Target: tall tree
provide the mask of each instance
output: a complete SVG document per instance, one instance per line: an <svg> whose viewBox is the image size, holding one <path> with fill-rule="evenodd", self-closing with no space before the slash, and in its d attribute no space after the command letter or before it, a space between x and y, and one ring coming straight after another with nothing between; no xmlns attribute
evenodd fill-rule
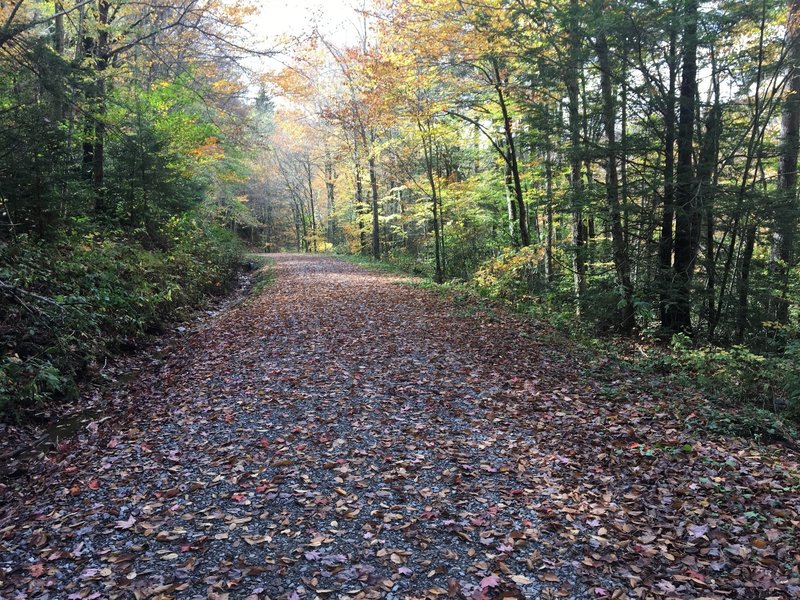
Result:
<svg viewBox="0 0 800 600"><path fill-rule="evenodd" d="M699 229L695 186L693 150L697 87L697 36L698 0L685 0L683 10L684 23L677 145L678 150L675 191L675 221L673 278L664 326L670 331L691 332L692 327L691 318L692 301L690 285L697 251L694 241Z"/></svg>
<svg viewBox="0 0 800 600"><path fill-rule="evenodd" d="M669 39L668 51L666 63L668 71L668 86L666 96L663 101L664 153L662 210L658 259L660 291L659 308L662 326L666 329L670 327L670 319L669 308L672 302L672 259L674 242L673 235L675 212L675 170L676 104L676 87L678 66L677 51L678 13L676 6L677 0L670 0Z"/></svg>
<svg viewBox="0 0 800 600"><path fill-rule="evenodd" d="M606 25L607 21L603 14L607 7L605 1L596 2L594 15L600 25L595 42L595 48L599 63L604 126L607 146L606 151L606 193L612 240L612 255L621 294L622 307L619 322L620 331L630 334L635 324L633 297L633 285L631 279L627 244L623 227L617 163L618 155L616 136L617 121L616 114L616 102L612 82L612 69Z"/></svg>
<svg viewBox="0 0 800 600"><path fill-rule="evenodd" d="M578 0L570 0L567 20L568 48L567 63L564 69L564 82L567 92L568 111L570 178L571 227L572 245L572 265L576 306L576 312L580 316L586 293L586 238L583 223L583 186L581 168L584 153L581 137L582 121L580 111L579 75L582 64L582 34L580 28L580 5Z"/></svg>
<svg viewBox="0 0 800 600"><path fill-rule="evenodd" d="M780 149L777 186L777 205L772 239L771 270L774 276L774 292L770 301L770 317L779 323L787 323L789 318L789 308L788 291L789 271L793 267L796 232L798 221L797 186L798 153L800 152L800 0L787 0L788 15L786 27L787 61L788 70L786 91L784 95L781 122L780 139L781 145Z"/></svg>

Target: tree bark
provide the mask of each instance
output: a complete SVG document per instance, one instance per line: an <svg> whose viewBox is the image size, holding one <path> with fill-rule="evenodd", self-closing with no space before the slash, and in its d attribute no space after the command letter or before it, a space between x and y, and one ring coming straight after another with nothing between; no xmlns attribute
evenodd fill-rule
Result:
<svg viewBox="0 0 800 600"><path fill-rule="evenodd" d="M516 203L518 228L520 233L520 246L530 246L530 236L527 218L527 212L522 189L512 123L508 108L504 90L504 82L500 71L498 59L493 58L492 63L495 79L495 88L503 119L503 127L507 152L507 164L511 171L514 196Z"/></svg>
<svg viewBox="0 0 800 600"><path fill-rule="evenodd" d="M327 237L329 243L335 245L337 242L337 225L335 213L335 178L336 176L333 163L329 153L326 152L324 168L327 206Z"/></svg>
<svg viewBox="0 0 800 600"><path fill-rule="evenodd" d="M378 194L377 179L375 159L371 157L368 161L369 173L371 192L372 233L372 256L377 260L381 258L379 223L379 211Z"/></svg>
<svg viewBox="0 0 800 600"><path fill-rule="evenodd" d="M779 160L777 188L778 203L772 237L770 269L774 279L773 287L774 291L770 299L769 312L771 320L781 323L787 323L789 319L789 306L788 295L789 272L793 265L793 249L796 233L798 216L797 195L797 180L798 154L800 150L800 0L788 0L788 11L787 34L789 72L788 79L788 88L784 97L781 124L781 144Z"/></svg>
<svg viewBox="0 0 800 600"><path fill-rule="evenodd" d="M710 338L716 326L715 317L715 293L716 277L714 227L714 203L718 177L719 142L722 129L722 112L720 98L718 74L716 72L716 61L712 52L712 84L714 92L714 102L711 109L706 117L705 132L699 156L697 171L698 188L697 193L699 209L697 214L704 213L706 221L705 243L706 247L706 255L705 266L706 274L705 309L707 330ZM698 226L698 236L701 231Z"/></svg>
<svg viewBox="0 0 800 600"><path fill-rule="evenodd" d="M748 307L750 274L756 236L757 228L755 224L751 224L746 229L742 254L738 287L738 303L736 317L736 340L740 343L743 339L749 323L749 305Z"/></svg>
<svg viewBox="0 0 800 600"><path fill-rule="evenodd" d="M374 259L379 260L381 256L379 224L379 203L377 177L375 157L371 154L372 150L371 147L368 164L371 192L372 230L372 255ZM374 135L370 130L370 144L374 149Z"/></svg>
<svg viewBox="0 0 800 600"><path fill-rule="evenodd" d="M553 211L553 171L551 141L548 133L549 127L545 131L545 158L544 162L545 166L545 220L545 278L548 283L552 283L554 279L553 266L553 241L554 225L553 220L554 216Z"/></svg>
<svg viewBox="0 0 800 600"><path fill-rule="evenodd" d="M54 46L56 53L60 56L64 55L65 45L64 13L63 12L64 8L61 0L55 0L54 3L55 18L54 25Z"/></svg>
<svg viewBox="0 0 800 600"><path fill-rule="evenodd" d="M667 329L672 332L681 332L692 333L691 317L692 303L690 286L696 255L696 247L694 241L696 233L693 229L697 226L693 160L694 125L695 113L695 99L697 92L697 26L698 4L697 0L685 0L684 16L683 62L682 67L679 104L679 118L677 142L678 150L675 193L675 226L673 274L671 301L667 308Z"/></svg>
<svg viewBox="0 0 800 600"><path fill-rule="evenodd" d="M312 248L313 252L317 252L317 218L314 197L313 180L312 167L309 159L307 159L305 164L309 197L309 204L311 224L312 240Z"/></svg>
<svg viewBox="0 0 800 600"><path fill-rule="evenodd" d="M107 0L99 0L97 7L97 17L98 29L96 41L94 45L95 59L94 64L96 73L93 93L94 107L94 136L92 142L92 179L95 195L95 212L102 213L107 211L104 173L105 159L105 141L106 125L105 121L107 85L105 72L109 63L109 43L110 5Z"/></svg>
<svg viewBox="0 0 800 600"><path fill-rule="evenodd" d="M367 255L367 249L366 230L364 220L365 213L363 187L361 158L360 157L358 135L354 138L353 154L355 189L355 209L357 225L359 233L360 254Z"/></svg>
<svg viewBox="0 0 800 600"><path fill-rule="evenodd" d="M430 138L430 124L423 125L420 121L417 121L417 125L420 132L425 163L426 174L431 191L432 210L434 230L435 280L438 283L442 283L444 279L444 274L441 247L441 237L439 217L438 199L437 188L433 168L433 145Z"/></svg>
<svg viewBox="0 0 800 600"><path fill-rule="evenodd" d="M607 142L606 161L606 192L611 229L613 261L622 298L619 328L622 333L629 334L633 331L635 324L632 283L630 276L630 266L624 233L619 195L619 186L617 164L616 131L616 112L611 75L611 64L606 33L602 28L596 38L596 50L600 70L604 128ZM596 17L602 20L603 2Z"/></svg>
<svg viewBox="0 0 800 600"><path fill-rule="evenodd" d="M579 82L578 71L580 67L580 51L581 37L579 29L578 12L580 8L579 0L570 0L569 29L569 57L564 80L568 95L568 102L570 145L570 200L572 217L571 230L573 247L572 262L574 289L577 316L581 316L585 294L585 278L586 272L584 235L582 221L583 190L581 168L582 159L581 144L581 124L579 100Z"/></svg>
<svg viewBox="0 0 800 600"><path fill-rule="evenodd" d="M671 22L670 33L668 66L669 72L669 85L664 110L664 125L665 133L663 177L664 181L663 202L661 225L661 232L658 251L660 299L659 308L662 327L666 330L669 326L668 309L671 302L671 297L674 209L674 192L675 130L676 116L675 111L677 71L677 27L675 23L677 16L673 12L673 18Z"/></svg>
<svg viewBox="0 0 800 600"><path fill-rule="evenodd" d="M504 171L505 183L505 195L508 223L508 231L512 244L516 245L518 242L517 233L517 213L515 201L512 197L513 181L510 165L506 162Z"/></svg>

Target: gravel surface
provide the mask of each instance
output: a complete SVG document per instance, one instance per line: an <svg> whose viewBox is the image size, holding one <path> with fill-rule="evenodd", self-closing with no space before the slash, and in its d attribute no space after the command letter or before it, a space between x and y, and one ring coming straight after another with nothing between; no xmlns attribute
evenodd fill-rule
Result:
<svg viewBox="0 0 800 600"><path fill-rule="evenodd" d="M788 539L785 526L797 522L796 463L778 466L748 447L699 442L668 414L644 410L655 400L646 394L626 402L602 399L597 382L583 382L577 362L563 349L537 340L537 325L494 312L463 309L438 296L331 258L276 254L276 281L264 292L187 335L159 370L147 373L117 392L129 400L129 411L92 424L25 477L5 482L0 503L0 597L5 598L458 598L746 597L789 597L797 591L797 541ZM702 482L712 460L719 460L718 475L737 450L747 451L753 469L730 469L725 483L743 482L753 494L746 504L764 516L760 529L735 531L721 503L712 522L705 510L726 492ZM690 450L648 455L636 448L656 434ZM757 560L761 536L776 546L768 560Z"/></svg>

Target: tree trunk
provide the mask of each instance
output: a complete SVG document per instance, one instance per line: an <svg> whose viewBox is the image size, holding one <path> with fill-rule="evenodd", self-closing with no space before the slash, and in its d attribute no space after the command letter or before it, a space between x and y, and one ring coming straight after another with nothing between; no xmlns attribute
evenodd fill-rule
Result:
<svg viewBox="0 0 800 600"><path fill-rule="evenodd" d="M308 190L309 190L309 203L311 224L312 246L313 252L317 252L317 220L315 203L314 199L313 180L312 170L310 161L306 161L306 165Z"/></svg>
<svg viewBox="0 0 800 600"><path fill-rule="evenodd" d="M583 190L581 170L582 157L581 146L581 124L579 100L579 83L578 70L580 66L580 51L581 35L578 22L579 0L570 0L569 33L569 59L565 74L565 84L568 94L568 103L570 142L570 200L572 216L571 230L573 247L572 260L576 315L581 316L585 293L585 275L586 269L584 251L584 239L582 223L582 194Z"/></svg>
<svg viewBox="0 0 800 600"><path fill-rule="evenodd" d="M372 230L372 257L379 261L381 255L380 244L379 219L379 204L376 165L374 156L370 155L368 162L371 191ZM370 141L374 147L374 135L370 131Z"/></svg>
<svg viewBox="0 0 800 600"><path fill-rule="evenodd" d="M64 10L61 0L54 0L54 10L56 14L54 25L54 49L59 56L63 56L65 48L65 40L64 15L60 13Z"/></svg>
<svg viewBox="0 0 800 600"><path fill-rule="evenodd" d="M335 178L336 176L333 163L328 153L326 153L325 163L324 167L326 191L327 209L327 234L328 242L334 246L337 242L337 226L335 214Z"/></svg>
<svg viewBox="0 0 800 600"><path fill-rule="evenodd" d="M706 222L705 244L706 248L706 306L707 330L711 338L715 324L712 327L715 311L715 296L716 274L714 242L714 202L718 177L718 167L719 143L722 125L722 113L720 101L719 82L716 70L716 61L712 51L712 84L714 91L714 103L706 118L705 133L698 161L697 172L698 188L697 192L699 208L698 217L701 211L705 214Z"/></svg>
<svg viewBox="0 0 800 600"><path fill-rule="evenodd" d="M548 283L552 283L554 279L553 266L553 190L553 180L552 153L550 145L550 138L547 132L549 127L545 131L545 184L546 188L545 199L545 266L545 278Z"/></svg>
<svg viewBox="0 0 800 600"><path fill-rule="evenodd" d="M620 185L621 207L623 214L623 228L625 247L630 248L630 212L628 188L627 156L628 140L628 73L627 69L628 61L628 42L623 38L622 59L622 71L618 80L621 82L620 102L621 106L620 137L620 146L617 153L619 158L620 168ZM634 285L636 279L634 271L633 281Z"/></svg>
<svg viewBox="0 0 800 600"><path fill-rule="evenodd" d="M302 197L298 197L297 200L301 226L302 230L302 244L303 252L308 252L309 248L307 215L306 214L304 204Z"/></svg>
<svg viewBox="0 0 800 600"><path fill-rule="evenodd" d="M431 191L431 196L434 229L435 281L440 284L444 279L443 265L441 249L441 238L437 189L433 167L433 145L430 136L430 123L426 123L425 127L420 121L416 122L421 135L426 174Z"/></svg>
<svg viewBox="0 0 800 600"><path fill-rule="evenodd" d="M491 59L495 77L495 88L503 119L503 127L507 152L507 164L511 171L514 196L516 203L518 227L520 234L520 246L530 246L530 237L527 219L527 212L521 182L513 132L512 122L509 113L504 90L504 83L497 59Z"/></svg>
<svg viewBox="0 0 800 600"><path fill-rule="evenodd" d="M738 287L738 300L736 324L736 340L740 342L743 340L749 321L749 312L748 308L750 274L756 236L757 228L755 224L750 224L745 231L744 248L742 254Z"/></svg>
<svg viewBox="0 0 800 600"><path fill-rule="evenodd" d="M692 303L690 286L696 255L695 237L696 217L696 207L693 161L694 122L695 116L695 99L697 92L697 26L698 4L697 0L685 0L685 7L683 60L680 91L679 118L677 142L678 150L675 193L676 220L675 225L673 275L671 303L667 308L667 327L669 331L691 333L691 315Z"/></svg>
<svg viewBox="0 0 800 600"><path fill-rule="evenodd" d="M267 240L264 248L269 252L274 251L274 227L273 208L271 200L268 198L266 208L266 234Z"/></svg>
<svg viewBox="0 0 800 600"><path fill-rule="evenodd" d="M675 108L675 101L677 74L677 28L676 23L677 17L673 8L673 18L671 22L670 33L668 66L669 70L669 88L665 99L664 116L665 141L664 150L664 167L663 171L664 185L661 230L658 252L659 263L660 313L662 328L668 329L669 325L668 308L672 301L671 295L674 210L674 167L675 125L676 121Z"/></svg>
<svg viewBox="0 0 800 600"><path fill-rule="evenodd" d="M438 220L439 240L441 264L442 281L444 281L447 271L447 264L445 246L444 223L444 209L442 201L441 185L442 177L439 159L439 155L433 143L433 139L431 135L431 155L436 165L437 178L435 182L436 184L436 201L438 204ZM429 129L432 129L432 124L429 124Z"/></svg>
<svg viewBox="0 0 800 600"><path fill-rule="evenodd" d="M428 176L432 191L431 194L433 218L434 230L435 254L435 279L436 283L442 283L444 279L441 248L441 236L439 218L438 201L435 183L430 166L428 168Z"/></svg>
<svg viewBox="0 0 800 600"><path fill-rule="evenodd" d="M99 0L98 5L98 11L97 15L98 27L97 40L95 48L96 53L95 64L96 75L95 86L95 98L94 135L92 153L92 179L95 192L95 211L101 213L107 211L105 190L104 171L105 138L106 126L105 121L107 89L105 75L109 60L109 35L108 31L110 12L110 3L106 0Z"/></svg>
<svg viewBox="0 0 800 600"><path fill-rule="evenodd" d="M739 215L735 215L733 223L728 231L730 238L728 245L725 263L720 279L718 299L712 316L709 323L709 338L713 338L717 327L722 318L728 287L728 282L732 279L732 274L737 240L739 233ZM719 257L719 251L717 256Z"/></svg>
<svg viewBox="0 0 800 600"><path fill-rule="evenodd" d="M366 212L364 208L363 187L361 167L356 157L355 172L356 211L356 217L359 233L360 253L366 256L367 252L366 230L364 222L364 215Z"/></svg>
<svg viewBox="0 0 800 600"><path fill-rule="evenodd" d="M292 208L295 230L296 243L297 253L302 252L302 242L301 221L301 217L300 212L295 204L293 202Z"/></svg>
<svg viewBox="0 0 800 600"><path fill-rule="evenodd" d="M510 165L506 161L505 168L505 194L508 222L508 231L512 244L516 245L518 242L517 233L517 214L516 205L511 192L513 188L513 181Z"/></svg>
<svg viewBox="0 0 800 600"><path fill-rule="evenodd" d="M619 322L620 332L630 335L635 325L632 283L630 277L630 267L627 248L625 243L619 194L619 187L617 165L616 132L616 111L611 79L611 68L607 38L605 33L602 29L596 38L596 49L600 70L604 128L607 141L606 166L606 191L611 229L613 261L622 297L622 306ZM596 17L602 20L601 10Z"/></svg>
<svg viewBox="0 0 800 600"><path fill-rule="evenodd" d="M769 312L771 320L781 323L787 323L789 319L789 306L788 295L789 272L793 264L793 249L798 217L797 194L797 180L798 154L800 150L800 0L788 0L788 11L787 34L789 74L788 79L788 89L784 97L781 124L781 144L779 160L777 188L778 202L772 239L770 270L774 279L773 287L774 293L770 299Z"/></svg>

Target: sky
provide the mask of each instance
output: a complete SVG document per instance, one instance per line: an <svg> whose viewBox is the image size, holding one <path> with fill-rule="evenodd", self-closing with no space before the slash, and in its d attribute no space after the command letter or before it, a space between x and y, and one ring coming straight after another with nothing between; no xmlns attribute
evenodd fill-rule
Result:
<svg viewBox="0 0 800 600"><path fill-rule="evenodd" d="M277 40L282 36L297 35L309 30L315 22L323 33L337 44L344 44L357 40L355 24L360 19L352 7L362 5L363 0L259 0L261 12L253 25L253 30L259 37L263 36L270 40Z"/></svg>
<svg viewBox="0 0 800 600"><path fill-rule="evenodd" d="M304 33L308 33L315 27L330 41L340 47L357 45L360 38L358 24L363 22L362 18L353 7L370 6L370 0L253 0L260 10L259 14L253 17L248 29L255 35L259 42L258 46L279 51L273 56L252 57L246 60L245 64L256 72L280 71L291 61L289 48L286 42L286 38L302 37ZM251 95L254 99L258 93L258 86L254 84L251 88ZM274 98L276 104L283 105L283 101L279 96ZM281 48L287 48L287 52L280 52Z"/></svg>

